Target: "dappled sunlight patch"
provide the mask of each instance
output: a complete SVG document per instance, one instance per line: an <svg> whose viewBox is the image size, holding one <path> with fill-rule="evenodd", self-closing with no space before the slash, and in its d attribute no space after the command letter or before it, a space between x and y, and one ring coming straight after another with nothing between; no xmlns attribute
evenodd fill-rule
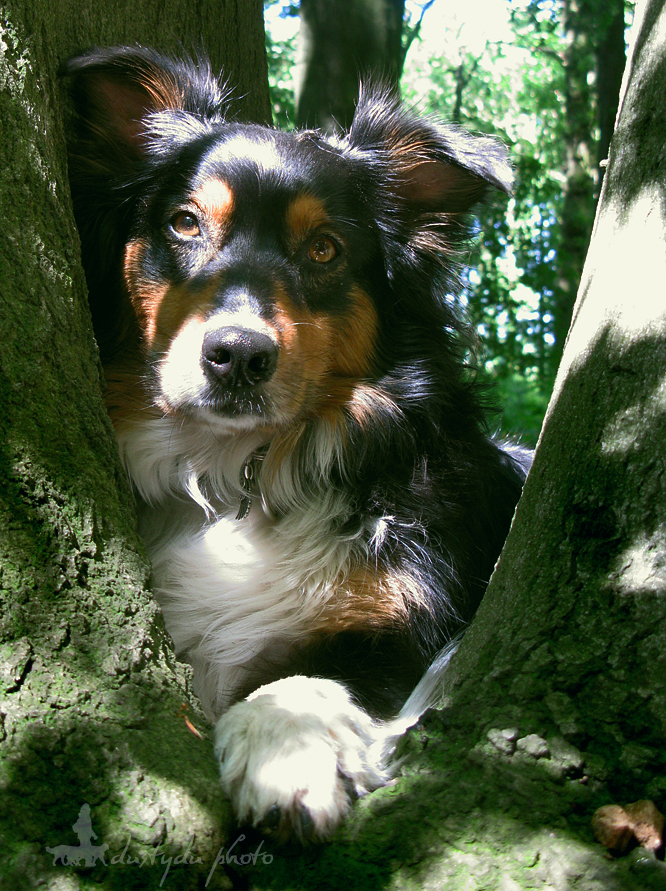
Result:
<svg viewBox="0 0 666 891"><path fill-rule="evenodd" d="M609 577L609 584L624 594L629 594L650 591L662 591L666 589L666 532L662 529L658 529L652 535L642 534L618 554L614 568Z"/></svg>
<svg viewBox="0 0 666 891"><path fill-rule="evenodd" d="M662 379L654 390L642 397L640 401L617 411L606 424L601 439L601 453L607 456L627 454L638 449L643 443L646 435L653 435L654 423L657 418L666 414L666 379ZM627 370L618 364L614 370L619 372Z"/></svg>

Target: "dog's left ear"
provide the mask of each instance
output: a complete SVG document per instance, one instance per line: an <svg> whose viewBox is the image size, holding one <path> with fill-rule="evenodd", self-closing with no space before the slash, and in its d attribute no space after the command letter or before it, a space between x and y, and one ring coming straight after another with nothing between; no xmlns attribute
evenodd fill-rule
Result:
<svg viewBox="0 0 666 891"><path fill-rule="evenodd" d="M381 167L389 184L406 208L417 214L458 214L467 212L484 197L490 186L509 193L512 183L512 174L506 148L495 138L474 136L453 125L444 125L429 118L419 116L403 107L400 101L380 89L371 87L362 89L356 112L347 139L350 146L365 153Z"/></svg>
<svg viewBox="0 0 666 891"><path fill-rule="evenodd" d="M117 173L143 156L151 135L150 123L161 112L176 113L181 123L181 132L195 136L205 132L207 125L224 121L230 102L230 92L213 76L208 59L202 56L195 61L186 56L176 59L141 46L120 46L94 50L69 60L62 72L71 78L71 90L79 120L78 151L84 164L95 158L97 172Z"/></svg>

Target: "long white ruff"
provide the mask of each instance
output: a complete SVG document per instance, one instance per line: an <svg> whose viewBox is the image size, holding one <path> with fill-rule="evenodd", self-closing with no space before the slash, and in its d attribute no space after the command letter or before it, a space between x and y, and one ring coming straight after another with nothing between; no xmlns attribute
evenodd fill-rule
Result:
<svg viewBox="0 0 666 891"><path fill-rule="evenodd" d="M140 508L140 526L152 560L157 597L178 653L184 653L195 669L195 689L210 717L219 716L229 703L235 689L243 682L257 657L268 653L277 658L292 641L304 638L337 590L337 583L367 552L372 533L363 527L344 537L330 531L352 513L346 494L316 484L306 493L300 485L298 453L288 454L271 473L270 491L264 493L272 509L289 513L287 522L268 516L257 498L246 520L234 519L242 492L240 482L244 463L263 443L260 433L224 435L211 426L160 418L131 423L117 430L121 454L143 503ZM329 428L308 439L308 461L323 481L340 448Z"/></svg>

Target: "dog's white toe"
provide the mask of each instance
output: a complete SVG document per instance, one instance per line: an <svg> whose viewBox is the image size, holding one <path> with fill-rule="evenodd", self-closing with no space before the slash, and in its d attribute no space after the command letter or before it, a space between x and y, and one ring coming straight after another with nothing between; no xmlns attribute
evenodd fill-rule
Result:
<svg viewBox="0 0 666 891"><path fill-rule="evenodd" d="M215 751L220 763L222 783L240 822L247 822L283 840L319 841L329 837L350 807L351 801L386 782L387 776L370 758L371 746L377 739L378 728L367 714L352 702L346 689L335 681L298 676L293 676L261 687L245 700L231 707L217 723Z"/></svg>

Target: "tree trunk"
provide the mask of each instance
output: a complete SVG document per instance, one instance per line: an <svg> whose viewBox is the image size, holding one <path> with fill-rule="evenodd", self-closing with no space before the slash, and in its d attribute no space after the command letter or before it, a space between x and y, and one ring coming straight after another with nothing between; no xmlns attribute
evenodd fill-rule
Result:
<svg viewBox="0 0 666 891"><path fill-rule="evenodd" d="M230 819L219 789L210 743L193 734L188 725L205 727L189 698L187 670L175 661L149 590L149 567L135 533L131 498L102 401L99 364L92 336L69 195L58 67L68 56L94 44L141 42L177 52L181 46L198 47L204 34L214 65L223 64L244 99L238 114L263 120L269 115L261 3L201 2L194 17L183 4L145 0L110 4L37 0L18 1L0 11L0 172L4 231L0 243L0 390L0 687L0 887L16 891L22 888L159 887L169 857L182 857L170 865L168 888L191 888L206 880ZM207 887L225 887L219 869Z"/></svg>
<svg viewBox="0 0 666 891"><path fill-rule="evenodd" d="M380 76L387 85L397 90L402 66L401 38L404 12L404 0L320 0L300 0L301 23L298 40L295 74L298 127L321 127L328 130L351 125L360 81L369 75Z"/></svg>
<svg viewBox="0 0 666 891"><path fill-rule="evenodd" d="M597 164L606 161L614 127L623 72L626 60L625 39L625 19L624 0L614 0L608 6L604 5L600 19L602 34L596 48L597 92L597 121L599 129L599 137L597 151ZM599 169L599 176L603 179L603 168Z"/></svg>
<svg viewBox="0 0 666 891"><path fill-rule="evenodd" d="M505 548L480 609L446 677L442 711L430 713L405 744L403 775L396 784L364 799L337 844L306 861L302 868L283 856L258 875L256 887L412 889L580 889L584 891L642 891L666 888L666 866L643 848L613 859L593 838L590 820L599 805L649 799L666 812L666 419L666 305L662 297L666 270L666 117L659 112L666 89L666 0L650 0L638 8L617 128L571 330L535 460Z"/></svg>
<svg viewBox="0 0 666 891"><path fill-rule="evenodd" d="M576 293L587 251L594 215L594 197L595 183L592 172L596 159L596 150L590 113L595 96L588 83L588 74L594 67L594 37L592 30L594 0L565 0L563 17L566 45L564 62L565 96L566 165L560 236L557 254L557 289L554 307L554 320L553 331L555 338L552 361L555 369L559 363L570 324Z"/></svg>

